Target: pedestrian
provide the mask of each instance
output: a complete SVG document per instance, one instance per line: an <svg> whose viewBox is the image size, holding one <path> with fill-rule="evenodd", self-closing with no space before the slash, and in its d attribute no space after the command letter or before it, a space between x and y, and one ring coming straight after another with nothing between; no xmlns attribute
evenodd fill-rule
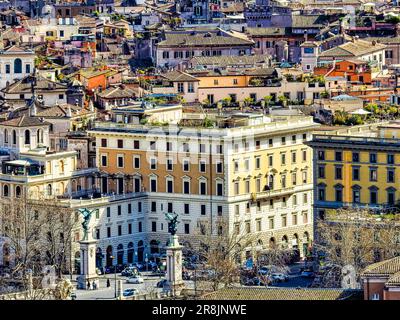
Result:
<svg viewBox="0 0 400 320"><path fill-rule="evenodd" d="M87 290L90 290L91 284L90 286L90 282L91 281L87 280Z"/></svg>
<svg viewBox="0 0 400 320"><path fill-rule="evenodd" d="M111 286L110 281L111 280L107 279L107 288Z"/></svg>
<svg viewBox="0 0 400 320"><path fill-rule="evenodd" d="M95 281L93 281L92 286L93 290L96 290L97 289L97 285L96 285Z"/></svg>

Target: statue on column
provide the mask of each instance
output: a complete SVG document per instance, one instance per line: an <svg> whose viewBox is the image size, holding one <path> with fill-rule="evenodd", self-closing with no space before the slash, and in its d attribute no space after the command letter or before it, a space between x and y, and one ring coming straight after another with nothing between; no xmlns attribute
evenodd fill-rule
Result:
<svg viewBox="0 0 400 320"><path fill-rule="evenodd" d="M96 272L96 262L95 257L96 247L97 241L92 238L94 237L89 236L90 232L89 224L92 214L99 209L90 210L86 208L81 208L77 210L83 216L83 220L82 225L84 233L83 239L79 241L80 245L81 259L80 274L77 278L78 284L78 288L83 289L90 289L90 288L94 282L98 288L99 284L98 276Z"/></svg>
<svg viewBox="0 0 400 320"><path fill-rule="evenodd" d="M168 231L171 235L170 241L166 251L167 255L167 276L166 274L167 281L164 286L164 290L171 293L174 296L179 296L184 286L182 278L182 247L179 243L177 234L178 214L174 212L173 214L169 213L165 213L165 217L169 224L168 227Z"/></svg>
<svg viewBox="0 0 400 320"><path fill-rule="evenodd" d="M169 223L168 227L168 231L172 236L176 235L178 221L177 220L178 216L179 215L174 212L173 214L167 213L165 213L166 218Z"/></svg>
<svg viewBox="0 0 400 320"><path fill-rule="evenodd" d="M99 210L97 209L95 209L91 211L86 208L82 208L77 210L83 215L84 221L82 222L82 226L84 231L84 235L83 240L88 240L89 223L92 215L95 212Z"/></svg>

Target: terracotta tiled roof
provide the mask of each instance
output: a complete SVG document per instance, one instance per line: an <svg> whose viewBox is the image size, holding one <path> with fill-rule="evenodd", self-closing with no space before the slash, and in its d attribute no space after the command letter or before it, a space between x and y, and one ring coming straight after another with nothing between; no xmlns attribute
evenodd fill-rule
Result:
<svg viewBox="0 0 400 320"><path fill-rule="evenodd" d="M60 105L56 105L48 108L44 108L40 111L37 113L37 117L50 118L63 118L68 117L68 108L70 108L72 117L81 116L92 112L84 108L77 106L69 104L62 104Z"/></svg>
<svg viewBox="0 0 400 320"><path fill-rule="evenodd" d="M393 275L398 272L400 272L400 256L398 256L398 257L372 264L365 268L362 274L362 276L366 277L373 276L389 276Z"/></svg>
<svg viewBox="0 0 400 320"><path fill-rule="evenodd" d="M393 277L392 275L386 283L386 286L389 287L399 287L400 285L400 272L398 272L393 275Z"/></svg>
<svg viewBox="0 0 400 320"><path fill-rule="evenodd" d="M31 92L31 78L32 77L28 76L24 78L13 83L8 87L2 89L3 92L10 94L27 93ZM67 85L57 82L52 81L39 76L36 81L35 90L40 92L41 91L52 91L59 90L63 91L67 90Z"/></svg>
<svg viewBox="0 0 400 320"><path fill-rule="evenodd" d="M11 53L30 53L34 54L32 53L34 52L26 50L18 46L14 45L10 47L5 50L4 51L4 52Z"/></svg>
<svg viewBox="0 0 400 320"><path fill-rule="evenodd" d="M249 288L225 288L209 294L204 295L201 299L204 300L362 300L362 290L331 289L309 288L269 288L251 287Z"/></svg>
<svg viewBox="0 0 400 320"><path fill-rule="evenodd" d="M23 116L0 122L0 125L4 126L19 127L23 127L42 126L49 125L49 123L47 122L41 121L39 118L35 117L31 117L27 115L21 115Z"/></svg>
<svg viewBox="0 0 400 320"><path fill-rule="evenodd" d="M133 90L129 88L113 87L112 87L105 90L98 94L99 97L104 98L111 98L109 99L116 98L131 98L137 95L137 93Z"/></svg>
<svg viewBox="0 0 400 320"><path fill-rule="evenodd" d="M363 55L375 52L379 50L382 50L386 48L386 45L375 43L375 45L368 41L362 40L354 40L343 44L323 52L320 55L320 57L331 57L350 56L354 56L354 57Z"/></svg>
<svg viewBox="0 0 400 320"><path fill-rule="evenodd" d="M171 81L190 81L192 82L199 81L194 77L186 73L178 71L173 71L166 73L162 74L162 78L163 77Z"/></svg>

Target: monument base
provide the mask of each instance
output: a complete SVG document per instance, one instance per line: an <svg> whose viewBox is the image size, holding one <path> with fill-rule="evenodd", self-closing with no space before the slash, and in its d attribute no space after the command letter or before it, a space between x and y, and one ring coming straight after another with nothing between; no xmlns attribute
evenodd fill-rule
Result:
<svg viewBox="0 0 400 320"><path fill-rule="evenodd" d="M166 248L167 260L167 279L166 283L164 287L164 291L170 293L174 296L179 296L182 290L185 286L182 277L182 247L179 243L177 235L172 235L169 246Z"/></svg>
<svg viewBox="0 0 400 320"><path fill-rule="evenodd" d="M96 275L81 275L77 277L77 288L79 289L86 290L93 290L93 281L96 285L96 289L99 289L99 277ZM90 284L90 288L88 289L88 280Z"/></svg>
<svg viewBox="0 0 400 320"><path fill-rule="evenodd" d="M163 290L166 293L168 293L173 296L180 296L183 289L185 289L185 285L183 281L178 283L173 284L167 281L164 285Z"/></svg>

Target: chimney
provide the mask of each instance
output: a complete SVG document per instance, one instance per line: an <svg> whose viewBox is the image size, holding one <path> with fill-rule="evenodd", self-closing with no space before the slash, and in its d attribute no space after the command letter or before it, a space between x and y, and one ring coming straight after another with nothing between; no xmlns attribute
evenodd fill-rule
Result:
<svg viewBox="0 0 400 320"><path fill-rule="evenodd" d="M35 100L33 100L33 101L29 109L30 109L29 112L30 110L30 115L31 117L35 117L37 114L37 110Z"/></svg>
<svg viewBox="0 0 400 320"><path fill-rule="evenodd" d="M67 117L72 117L72 114L71 107L68 103L67 108L67 115L66 113Z"/></svg>
<svg viewBox="0 0 400 320"><path fill-rule="evenodd" d="M94 109L94 105L92 100L90 100L89 103L89 110L92 112L96 111Z"/></svg>

